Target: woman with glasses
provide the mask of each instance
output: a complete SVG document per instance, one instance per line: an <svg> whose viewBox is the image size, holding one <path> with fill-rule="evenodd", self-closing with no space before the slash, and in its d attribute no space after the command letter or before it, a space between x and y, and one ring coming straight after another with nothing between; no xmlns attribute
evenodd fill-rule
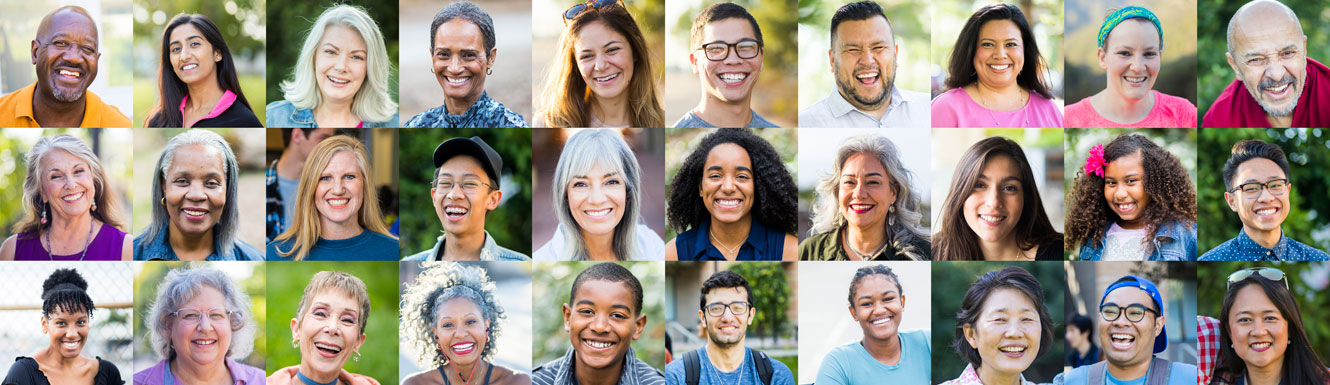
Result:
<svg viewBox="0 0 1330 385"><path fill-rule="evenodd" d="M652 61L643 35L632 15L628 12L621 0L591 0L585 3L577 4L565 11L562 16L565 28L559 40L558 50L547 76L541 110L534 118L532 127L664 127L663 111L657 90L658 79L654 74Z"/></svg>
<svg viewBox="0 0 1330 385"><path fill-rule="evenodd" d="M221 271L207 268L184 268L169 271L157 289L156 298L147 312L146 327L150 331L152 348L162 358L157 364L134 375L133 384L138 385L193 384L265 384L264 370L236 362L250 355L257 326L253 319L250 297L231 278Z"/></svg>
<svg viewBox="0 0 1330 385"><path fill-rule="evenodd" d="M1304 326L1300 309L1289 287L1288 276L1281 270L1269 266L1239 270L1229 275L1221 312L1219 316L1220 326L1219 355L1211 384L1233 385L1316 384L1330 384L1330 372L1315 351Z"/></svg>

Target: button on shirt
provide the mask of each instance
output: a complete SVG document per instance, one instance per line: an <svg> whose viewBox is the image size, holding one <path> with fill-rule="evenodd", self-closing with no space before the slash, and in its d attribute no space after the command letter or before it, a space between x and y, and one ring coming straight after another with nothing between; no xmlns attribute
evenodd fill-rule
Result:
<svg viewBox="0 0 1330 385"><path fill-rule="evenodd" d="M1240 231L1237 237L1229 240L1200 256L1200 261L1325 261L1330 260L1330 256L1325 252L1296 241L1283 235L1282 230L1280 239L1273 248L1267 248L1257 243L1245 234L1245 231Z"/></svg>
<svg viewBox="0 0 1330 385"><path fill-rule="evenodd" d="M927 94L892 87L889 104L885 107L886 111L880 119L857 109L842 97L837 88L833 89L828 96L799 113L799 127L830 128L929 128L931 124L930 100Z"/></svg>

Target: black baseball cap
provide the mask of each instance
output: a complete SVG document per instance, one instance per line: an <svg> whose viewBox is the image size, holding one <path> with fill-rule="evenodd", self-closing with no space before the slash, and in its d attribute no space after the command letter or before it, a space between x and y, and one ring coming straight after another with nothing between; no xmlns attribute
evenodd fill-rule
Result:
<svg viewBox="0 0 1330 385"><path fill-rule="evenodd" d="M478 136L467 138L458 137L449 139L440 144L433 153L433 163L436 168L440 167L444 162L458 155L468 155L478 160L484 169L496 190L499 189L499 175L504 163L498 153Z"/></svg>

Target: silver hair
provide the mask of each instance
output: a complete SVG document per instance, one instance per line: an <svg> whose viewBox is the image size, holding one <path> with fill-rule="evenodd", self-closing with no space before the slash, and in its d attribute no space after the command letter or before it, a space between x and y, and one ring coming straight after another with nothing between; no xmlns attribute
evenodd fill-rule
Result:
<svg viewBox="0 0 1330 385"><path fill-rule="evenodd" d="M87 145L84 141L69 135L61 134L52 136L41 137L38 141L27 153L25 159L27 173L23 183L23 199L22 203L25 215L13 228L15 233L31 232L35 234L41 230L50 226L50 222L43 224L38 219L46 208L42 200L42 180L43 172L39 168L43 159L54 150L63 150L87 163L93 176L94 184L94 193L93 202L99 208L92 212L93 217L103 221L104 223L117 227L121 226L118 208L118 198L109 187L105 171L97 155Z"/></svg>
<svg viewBox="0 0 1330 385"><path fill-rule="evenodd" d="M503 308L498 305L494 294L496 287L482 267L448 261L438 262L425 262L423 271L410 283L405 284L400 305L400 321L399 336L411 345L410 349L418 363L425 367L442 367L448 363L447 357L439 350L434 331L438 317L438 312L444 303L455 298L465 298L477 306L488 323L487 339L481 351L481 359L489 361L495 353L496 339L501 331L500 321L506 318Z"/></svg>
<svg viewBox="0 0 1330 385"><path fill-rule="evenodd" d="M257 326L254 320L250 298L231 278L221 271L209 268L188 267L171 270L158 287L156 298L149 308L145 319L146 327L151 332L151 341L154 351L165 360L175 359L176 354L171 342L172 314L200 293L205 286L213 288L221 292L225 299L225 307L231 315L231 344L226 352L226 357L246 357L253 349L253 341Z"/></svg>
<svg viewBox="0 0 1330 385"><path fill-rule="evenodd" d="M568 185L574 177L583 176L594 167L598 166L622 177L625 183L627 192L623 216L614 231L613 248L616 255L620 260L636 260L644 258L637 240L637 225L640 213L641 198L640 185L641 181L639 165L631 149L618 132L607 129L587 129L574 134L564 146L554 173L553 188L553 199L558 219L564 230L565 246L564 255L571 260L588 260L588 255L579 226L574 218L568 200Z"/></svg>
<svg viewBox="0 0 1330 385"><path fill-rule="evenodd" d="M842 169L850 156L857 154L869 155L881 162L896 192L895 211L888 215L894 219L894 225L884 226L887 237L895 250L908 253L911 244L926 240L926 232L921 225L921 199L918 193L914 190L912 173L900 163L900 152L890 140L882 136L867 134L852 137L843 142L838 150L833 170L819 179L816 189L816 201L812 209L812 224L809 234L814 235L834 231L848 223L840 210L839 189ZM914 253L922 253L922 250L914 250Z"/></svg>
<svg viewBox="0 0 1330 385"><path fill-rule="evenodd" d="M226 198L221 217L213 228L217 256L230 257L235 248L239 222L238 205L238 162L228 142L215 132L199 129L191 129L168 140L157 162L152 189L152 222L145 232L145 239L155 240L169 229L170 213L165 206L159 203L164 197L165 176L172 164L177 150L187 145L198 144L213 148L223 155L223 172L225 176Z"/></svg>
<svg viewBox="0 0 1330 385"><path fill-rule="evenodd" d="M389 87L391 67L383 36L377 24L361 7L350 5L337 5L324 11L314 23L304 41L291 77L279 84L285 99L298 108L313 109L322 103L322 96L317 85L314 63L317 47L328 27L334 25L348 27L359 32L367 47L366 78L354 97L352 104L352 112L361 119L368 122L382 122L390 120L397 111L398 105L391 98Z"/></svg>

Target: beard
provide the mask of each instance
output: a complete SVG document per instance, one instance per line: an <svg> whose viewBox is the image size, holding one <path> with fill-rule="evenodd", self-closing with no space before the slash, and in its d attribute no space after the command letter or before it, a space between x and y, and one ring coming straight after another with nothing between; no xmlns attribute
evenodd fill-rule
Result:
<svg viewBox="0 0 1330 385"><path fill-rule="evenodd" d="M836 83L843 96L850 96L846 99L856 108L862 110L876 110L882 107L887 100L886 96L894 88L894 67L889 76L885 76L878 67L879 76L884 83L880 91L875 95L860 95L854 87L858 84L853 74L864 70L873 69L868 67L862 68L856 68L848 77L836 76Z"/></svg>
<svg viewBox="0 0 1330 385"><path fill-rule="evenodd" d="M1255 87L1243 83L1253 98L1269 116L1276 118L1283 118L1291 115L1296 107L1302 91L1295 78L1290 74L1286 74L1283 78L1277 80L1262 78L1261 82ZM1276 87L1287 84L1291 87L1296 87L1290 96L1293 102L1286 107L1279 108L1269 105L1263 97L1262 90Z"/></svg>

